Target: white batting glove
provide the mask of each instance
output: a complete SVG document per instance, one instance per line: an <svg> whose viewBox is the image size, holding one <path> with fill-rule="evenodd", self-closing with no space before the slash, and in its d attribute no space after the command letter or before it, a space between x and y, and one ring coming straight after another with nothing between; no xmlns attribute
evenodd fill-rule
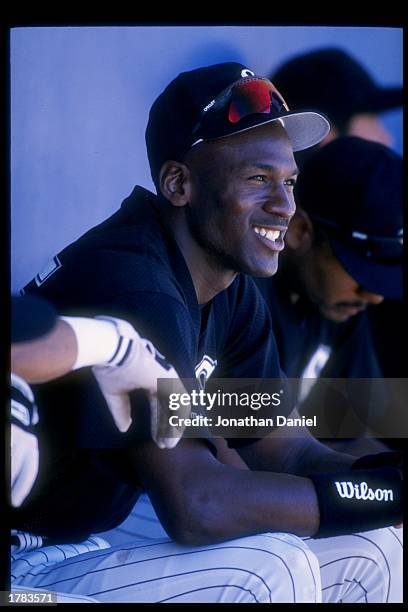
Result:
<svg viewBox="0 0 408 612"><path fill-rule="evenodd" d="M122 432L126 432L132 423L130 399L127 393L137 389L142 389L147 392L150 403L151 425L151 434L153 439L160 448L174 448L183 434L184 428L171 427L162 423L159 431L161 411L157 388L157 378L173 379L174 392L185 393L185 389L176 371L155 348L152 343L139 335L129 322L112 317L102 316L95 318L111 322L116 328L118 335L118 342L116 351L107 364L94 366L92 370L103 394L109 409L118 428ZM181 409L178 416L188 416L191 408L187 406Z"/></svg>
<svg viewBox="0 0 408 612"><path fill-rule="evenodd" d="M11 498L11 502L14 507L20 506L29 493L38 474L39 460L39 452L37 439L33 428L38 422L38 414L32 391L26 382L15 374L11 374Z"/></svg>

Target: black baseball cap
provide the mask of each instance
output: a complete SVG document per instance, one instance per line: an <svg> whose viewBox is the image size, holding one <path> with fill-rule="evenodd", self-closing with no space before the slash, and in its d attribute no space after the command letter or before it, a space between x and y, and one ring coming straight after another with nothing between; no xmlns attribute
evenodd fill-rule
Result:
<svg viewBox="0 0 408 612"><path fill-rule="evenodd" d="M346 270L364 289L391 299L400 299L402 294L403 220L402 190L403 170L401 157L383 145L355 137L338 138L318 150L307 160L298 179L295 192L296 201L309 215L313 223L324 230L335 255Z"/></svg>
<svg viewBox="0 0 408 612"><path fill-rule="evenodd" d="M283 97L269 80L256 74L242 64L231 62L200 68L179 74L158 97L151 107L146 133L147 151L153 179L157 176L162 165L167 160L181 160L185 153L193 146L204 140L216 139L249 129L276 120L280 120L292 143L294 151L303 150L320 142L330 130L329 121L318 111L290 111Z"/></svg>
<svg viewBox="0 0 408 612"><path fill-rule="evenodd" d="M310 107L316 107L328 116L333 123L340 124L347 122L355 113L379 113L402 105L402 88L388 88L379 86L361 63L346 52L337 48L324 48L305 54L297 56L281 65L270 77L279 89L285 92L285 96L289 105L295 108Z"/></svg>

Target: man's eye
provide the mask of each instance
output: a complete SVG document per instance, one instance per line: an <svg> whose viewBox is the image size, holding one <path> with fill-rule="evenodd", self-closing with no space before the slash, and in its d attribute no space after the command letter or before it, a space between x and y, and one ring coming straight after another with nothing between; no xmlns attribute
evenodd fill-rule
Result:
<svg viewBox="0 0 408 612"><path fill-rule="evenodd" d="M267 177L264 175L254 175L249 178L249 180L253 180L259 182L263 182L267 180Z"/></svg>
<svg viewBox="0 0 408 612"><path fill-rule="evenodd" d="M285 185L286 185L292 188L292 190L295 186L296 184L296 180L297 179L293 178L285 181Z"/></svg>

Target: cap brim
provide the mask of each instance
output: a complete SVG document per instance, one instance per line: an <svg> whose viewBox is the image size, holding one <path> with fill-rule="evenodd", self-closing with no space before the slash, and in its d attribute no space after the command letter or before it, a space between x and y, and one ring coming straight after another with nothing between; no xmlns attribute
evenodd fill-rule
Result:
<svg viewBox="0 0 408 612"><path fill-rule="evenodd" d="M377 88L372 94L367 97L367 101L363 110L367 112L374 112L378 113L402 106L403 102L403 92L402 88Z"/></svg>
<svg viewBox="0 0 408 612"><path fill-rule="evenodd" d="M335 238L329 236L329 241L335 255L348 273L365 289L370 292L383 296L390 299L402 299L403 289L403 271L401 263L393 264L383 264L373 261L368 260L349 248Z"/></svg>
<svg viewBox="0 0 408 612"><path fill-rule="evenodd" d="M280 116L271 118L264 117L260 114L254 115L247 126L238 129L233 126L229 126L227 133L215 135L206 138L206 140L225 138L234 134L241 133L269 123L279 121L286 131L292 144L293 151L295 152L309 148L319 143L329 133L331 125L325 116L314 111L304 111L294 112L288 111ZM204 138L199 138L192 146L201 142Z"/></svg>
<svg viewBox="0 0 408 612"><path fill-rule="evenodd" d="M285 115L281 119L291 141L294 152L300 151L311 147L319 143L326 137L330 130L330 124L327 118L321 114L314 111L303 111Z"/></svg>

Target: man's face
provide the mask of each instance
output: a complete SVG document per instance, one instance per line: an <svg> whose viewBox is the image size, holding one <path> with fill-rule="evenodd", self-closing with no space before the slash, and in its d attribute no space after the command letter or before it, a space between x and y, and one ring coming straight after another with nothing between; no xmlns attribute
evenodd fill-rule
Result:
<svg viewBox="0 0 408 612"><path fill-rule="evenodd" d="M191 197L185 212L189 233L205 252L207 260L213 268L242 272L255 276L272 276L277 270L279 253L284 247L284 237L289 222L295 211L293 191L297 169L288 135L279 122L273 122L232 136L205 143L191 150L184 160L191 172Z"/></svg>
<svg viewBox="0 0 408 612"><path fill-rule="evenodd" d="M348 136L356 136L371 141L377 142L386 146L391 146L393 143L392 135L385 127L380 118L377 114L369 113L360 113L352 116L348 124L346 134Z"/></svg>
<svg viewBox="0 0 408 612"><path fill-rule="evenodd" d="M393 146L393 139L392 135L386 128L379 115L372 113L358 113L353 115L348 122L345 130L339 128L333 121L331 129L325 138L321 140L318 146L320 148L339 137L346 136L351 136L359 137L363 139L379 143L389 147ZM308 152L300 154L306 158Z"/></svg>
<svg viewBox="0 0 408 612"><path fill-rule="evenodd" d="M365 290L346 271L334 255L328 243L324 242L323 244L312 246L309 252L299 259L299 277L305 291L311 301L317 305L322 316L335 322L342 322L362 311L370 304L378 304L383 301L383 297Z"/></svg>

